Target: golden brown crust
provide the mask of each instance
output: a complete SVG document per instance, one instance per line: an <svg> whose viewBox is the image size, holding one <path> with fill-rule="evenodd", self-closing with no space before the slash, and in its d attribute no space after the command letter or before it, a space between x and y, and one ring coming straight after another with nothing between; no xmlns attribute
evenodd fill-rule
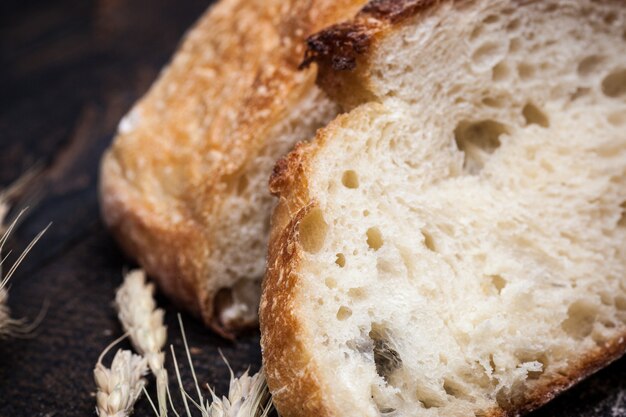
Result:
<svg viewBox="0 0 626 417"><path fill-rule="evenodd" d="M437 4L440 0L372 0L350 21L337 24L329 27L307 38L307 50L301 67L307 67L311 62L316 62L323 67L327 67L335 71L350 71L356 69L358 57L368 54L376 36L387 28L407 18L415 15Z"/></svg>
<svg viewBox="0 0 626 417"><path fill-rule="evenodd" d="M352 20L331 26L307 38L307 50L301 67L306 68L312 63L318 64L319 68L317 82L333 99L340 103L347 109L352 108L361 103L374 100L374 96L368 89L369 70L368 65L369 59L379 39L390 30L395 28L407 19L421 15L445 0L371 0Z"/></svg>
<svg viewBox="0 0 626 417"><path fill-rule="evenodd" d="M301 254L298 239L298 224L314 205L304 205L307 200L306 185L302 181L304 164L301 158L304 146L300 146L290 154L278 162L270 181L270 189L279 196L280 200L272 217L273 231L277 233L271 236L267 271L263 286L263 294L260 307L260 323L262 331L261 341L266 379L273 395L273 401L284 417L303 415L325 416L330 414L324 408L321 392L316 380L314 371L309 368L311 355L303 335L300 319L297 312L299 285L297 271Z"/></svg>
<svg viewBox="0 0 626 417"><path fill-rule="evenodd" d="M355 13L364 0L290 0L286 1L246 0L222 0L204 15L187 35L171 63L146 95L120 125L118 135L103 159L101 169L100 200L104 219L121 245L159 284L163 291L181 306L202 317L206 324L225 336L232 337L239 328L229 328L215 318L214 298L222 286L233 285L219 276L206 259L221 247L216 242L217 229L228 211L225 204L237 187L238 181L264 146L273 140L274 128L314 87L315 69L297 71L304 52L304 39L313 32ZM254 325L243 322L236 326Z"/></svg>
<svg viewBox="0 0 626 417"><path fill-rule="evenodd" d="M605 343L604 346L596 348L578 361L568 368L557 374L549 375L544 379L539 380L536 387L517 398L510 404L500 404L504 415L511 417L528 413L545 404L564 391L601 369L605 367L622 356L626 353L626 334L625 334Z"/></svg>
<svg viewBox="0 0 626 417"><path fill-rule="evenodd" d="M262 300L260 312L260 323L263 330L261 343L263 352L265 374L275 404L283 416L331 416L323 401L324 395L318 384L317 372L311 361L310 346L305 339L297 310L299 287L297 270L300 259L300 250L298 240L298 226L300 221L313 206L311 205L298 211L284 229L281 235L272 240L266 281L264 283L264 296Z"/></svg>

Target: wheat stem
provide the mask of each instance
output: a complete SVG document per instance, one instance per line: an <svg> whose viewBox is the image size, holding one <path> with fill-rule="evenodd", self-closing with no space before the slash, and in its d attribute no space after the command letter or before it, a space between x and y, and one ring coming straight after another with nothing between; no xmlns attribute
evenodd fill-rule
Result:
<svg viewBox="0 0 626 417"><path fill-rule="evenodd" d="M6 228L3 223L10 208L7 200L7 196L12 195L22 188L26 182L19 182L10 187L7 191L0 193L0 230L3 231L0 237L0 339L19 334L24 334L28 332L38 325L39 319L32 325L28 327L23 327L27 322L23 319L14 319L10 317L10 311L7 305L8 293L5 287L27 255L51 225L50 224L35 237L12 265L6 274L2 274L2 267L12 251L3 257L1 253L11 233L24 213L25 209L20 211L13 221Z"/></svg>
<svg viewBox="0 0 626 417"><path fill-rule="evenodd" d="M191 370L192 376L198 397L199 402L202 404L203 398L200 388L191 356L190 349L189 349L185 331L181 316L179 313L177 316L184 345L185 350L188 362Z"/></svg>
<svg viewBox="0 0 626 417"><path fill-rule="evenodd" d="M170 344L170 348L175 368L177 380L180 391L182 397L186 412L188 417L192 417L192 415L188 405L187 399L186 392L182 383L180 372L173 346Z"/></svg>

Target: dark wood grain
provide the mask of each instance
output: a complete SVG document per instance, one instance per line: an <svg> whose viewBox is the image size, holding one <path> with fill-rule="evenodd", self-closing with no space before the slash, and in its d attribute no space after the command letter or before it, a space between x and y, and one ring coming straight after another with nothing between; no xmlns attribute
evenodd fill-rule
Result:
<svg viewBox="0 0 626 417"><path fill-rule="evenodd" d="M38 161L44 166L38 194L39 200L9 244L14 249L23 248L32 237L50 222L54 225L22 266L11 287L10 305L16 316L34 318L46 302L50 304L44 321L30 338L0 341L0 417L25 416L93 416L95 400L91 371L101 350L121 332L111 303L123 269L133 264L124 259L100 222L96 194L98 164L101 153L110 142L119 119L149 86L168 59L185 31L210 3L206 0L84 0L28 1L2 0L0 7L0 185L6 185ZM616 417L626 416L626 361L622 359L562 396L536 413L535 417L545 416ZM212 335L191 317L183 316L201 380L217 387L219 394L227 390L228 372L217 351L221 348L236 371L258 367L261 361L257 333L246 335L234 344ZM166 309L170 341L182 355L182 345L176 321L176 311L165 299L159 298L159 304ZM135 415L142 417L151 416L146 400L141 400ZM183 371L184 381L192 381L186 366Z"/></svg>

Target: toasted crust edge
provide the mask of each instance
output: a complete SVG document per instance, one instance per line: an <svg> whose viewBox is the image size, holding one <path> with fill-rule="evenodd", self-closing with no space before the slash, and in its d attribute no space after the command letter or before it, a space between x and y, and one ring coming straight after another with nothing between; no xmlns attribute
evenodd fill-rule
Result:
<svg viewBox="0 0 626 417"><path fill-rule="evenodd" d="M300 67L306 67L315 62L318 66L317 82L327 94L345 109L349 110L364 102L375 101L376 97L369 84L370 59L379 39L396 26L402 24L408 19L424 14L443 3L455 0L371 0L351 20L331 26L307 38L307 49Z"/></svg>
<svg viewBox="0 0 626 417"><path fill-rule="evenodd" d="M270 178L270 191L280 198L272 217L272 230L269 243L268 265L264 282L259 313L261 333L261 344L265 374L276 407L284 417L301 416L310 416L329 417L333 415L324 403L322 390L317 375L318 371L311 361L311 352L302 336L302 325L297 314L299 286L298 268L302 257L300 246L298 242L300 221L317 205L309 200L305 172L307 164L303 159L309 157L308 148L316 146L312 144L299 143L293 151L278 161Z"/></svg>
<svg viewBox="0 0 626 417"><path fill-rule="evenodd" d="M378 34L407 18L414 16L438 4L441 0L372 0L350 21L331 26L307 38L307 50L301 66L305 67L314 62L318 63L322 68L327 68L337 71L353 71L357 66L357 61L369 52Z"/></svg>
<svg viewBox="0 0 626 417"><path fill-rule="evenodd" d="M302 252L300 247L298 226L305 215L318 205L309 193L307 175L311 169L311 162L327 140L333 130L349 120L350 113L340 116L325 128L319 131L314 141L300 144L289 154L278 161L270 180L270 190L280 199L272 217L272 232L269 245L268 269L264 280L260 311L261 339L264 366L269 387L278 410L284 417L340 417L324 400L326 396L315 363L310 360L315 347L302 338L303 323L296 314L299 280L299 269ZM558 395L626 354L626 333L605 343L603 347L597 347L568 368L558 373L541 378L519 398L509 403L485 411L484 417L515 417L531 412L550 401Z"/></svg>

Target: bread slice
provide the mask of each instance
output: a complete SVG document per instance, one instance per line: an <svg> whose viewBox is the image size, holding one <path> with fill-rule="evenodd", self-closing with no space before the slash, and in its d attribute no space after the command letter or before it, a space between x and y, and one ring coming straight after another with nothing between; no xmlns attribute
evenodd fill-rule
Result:
<svg viewBox="0 0 626 417"><path fill-rule="evenodd" d="M300 146L277 165L270 186L280 199L274 216L268 269L261 305L262 347L267 380L282 416L514 416L536 408L576 382L623 354L626 346L626 8L619 1L406 1L373 1L349 23L333 27L311 38L309 58L320 63L321 83L347 106L357 106L319 132L312 143Z"/></svg>
<svg viewBox="0 0 626 417"><path fill-rule="evenodd" d="M277 158L285 154L295 142L309 137L336 114L338 108L314 85L315 69L297 71L305 50L304 38L313 32L355 14L363 0L269 0L223 0L208 11L189 32L172 61L149 91L120 122L117 136L102 161L100 195L104 219L121 244L179 305L201 316L205 322L224 335L232 337L236 330L256 323L261 280L264 270L272 199L267 189L267 180Z"/></svg>

